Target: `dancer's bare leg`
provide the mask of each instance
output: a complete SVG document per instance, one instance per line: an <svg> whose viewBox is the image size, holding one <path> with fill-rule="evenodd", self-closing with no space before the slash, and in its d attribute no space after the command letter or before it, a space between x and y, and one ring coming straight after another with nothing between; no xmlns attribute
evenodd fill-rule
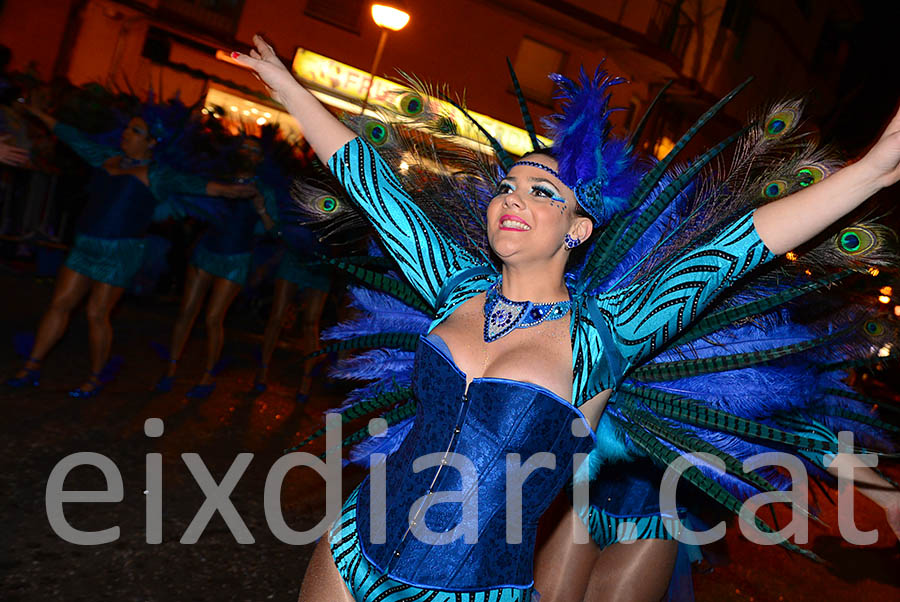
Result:
<svg viewBox="0 0 900 602"><path fill-rule="evenodd" d="M550 533L536 551L534 571L535 588L541 595L541 602L569 602L582 600L599 552L598 547L589 539L586 526L573 509L567 495L564 493L559 495L555 501L540 519L540 529ZM588 543L580 544L575 543L575 534L577 530L580 541L588 540Z"/></svg>
<svg viewBox="0 0 900 602"><path fill-rule="evenodd" d="M111 313L124 292L124 288L111 285L106 283L94 282L91 291L86 310L89 327L89 335L91 370L94 375L99 374L109 359L113 335L113 331L110 320ZM89 391L100 384L94 378L80 387L84 391Z"/></svg>
<svg viewBox="0 0 900 602"><path fill-rule="evenodd" d="M264 334L261 362L255 381L263 384L267 382L269 365L281 332L286 312L297 290L297 284L283 279L275 279L275 285L272 306Z"/></svg>
<svg viewBox="0 0 900 602"><path fill-rule="evenodd" d="M16 376L18 378L24 377L27 370L35 370L39 368L41 362L66 331L72 311L91 289L92 280L86 276L72 270L63 265L58 272L55 286L50 306L42 316L29 360Z"/></svg>
<svg viewBox="0 0 900 602"><path fill-rule="evenodd" d="M588 539L587 528L571 506L566 495L561 493L541 519L541 530L549 533L538 548L535 558L535 587L541 595L541 602L658 602L666 593L677 555L677 542L664 540L642 540L634 542L613 544L601 551L593 542L585 544L574 543L576 531L580 542Z"/></svg>
<svg viewBox="0 0 900 602"><path fill-rule="evenodd" d="M207 352L206 371L198 384L205 385L212 383L213 379L211 372L219 360L224 343L224 319L231 304L242 287L237 283L221 278L215 278L207 305L206 318L207 342Z"/></svg>
<svg viewBox="0 0 900 602"><path fill-rule="evenodd" d="M327 537L322 537L316 547L309 563L302 583L298 602L317 602L321 601L336 602L354 602L354 599L337 569L334 560Z"/></svg>
<svg viewBox="0 0 900 602"><path fill-rule="evenodd" d="M202 308L205 297L214 277L206 271L201 270L190 264L187 269L184 293L179 313L173 328L172 339L170 349L170 361L167 376L171 377L175 375L177 364L197 316Z"/></svg>
<svg viewBox="0 0 900 602"><path fill-rule="evenodd" d="M319 349L319 324L322 312L329 292L315 289L305 289L304 294L304 303L300 311L301 330L302 334L301 341L304 354L309 354ZM311 371L315 363L324 359L323 357L309 358L304 362L303 371L299 392L304 395L308 395L312 385Z"/></svg>
<svg viewBox="0 0 900 602"><path fill-rule="evenodd" d="M625 543L616 543L602 550L597 558L584 595L584 602L659 602L666 593L674 568L677 555L678 543L673 540L649 539Z"/></svg>

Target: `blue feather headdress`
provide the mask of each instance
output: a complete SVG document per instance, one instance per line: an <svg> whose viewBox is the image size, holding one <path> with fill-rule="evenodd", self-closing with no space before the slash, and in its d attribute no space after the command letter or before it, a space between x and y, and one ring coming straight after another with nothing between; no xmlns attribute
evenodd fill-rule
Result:
<svg viewBox="0 0 900 602"><path fill-rule="evenodd" d="M629 198L640 182L641 174L631 153L631 146L627 141L611 138L610 114L618 109L609 107L611 86L627 82L624 78L611 76L599 65L591 78L582 67L577 82L559 74L549 75L559 88L555 99L562 101L561 112L542 120L554 144L546 149L538 137L522 91L512 66L507 58L510 74L526 130L531 140L534 153L544 153L558 160L558 171L527 160L514 161L496 138L492 136L459 104L453 103L479 130L491 145L502 168L507 171L517 164L536 166L549 172L574 191L577 202L592 218L597 226L605 225L614 216L631 208Z"/></svg>
<svg viewBox="0 0 900 602"><path fill-rule="evenodd" d="M150 98L142 105L139 116L147 123L149 130L149 135L159 143L168 144L173 137L183 128L190 118L190 108L185 105L176 97L167 102L155 103L152 92Z"/></svg>
<svg viewBox="0 0 900 602"><path fill-rule="evenodd" d="M579 204L601 226L615 214L627 208L627 197L612 193L623 187L617 181L621 176L629 174L631 165L625 144L611 143L609 115L616 110L609 107L611 87L625 82L624 78L611 76L599 66L591 78L582 68L577 82L557 73L550 76L559 89L556 99L562 101L562 111L543 120L553 141L553 153L559 162L558 171L561 181L572 189Z"/></svg>

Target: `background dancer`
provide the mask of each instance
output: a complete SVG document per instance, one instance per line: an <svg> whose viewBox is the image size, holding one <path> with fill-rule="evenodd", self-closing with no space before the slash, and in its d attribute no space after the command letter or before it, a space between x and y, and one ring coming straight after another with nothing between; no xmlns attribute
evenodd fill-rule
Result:
<svg viewBox="0 0 900 602"><path fill-rule="evenodd" d="M186 394L188 398L202 399L208 397L215 389L215 368L219 361L225 338L224 319L234 299L246 283L252 262L255 234L259 228L267 232L275 228L278 215L274 194L254 178L254 174L263 157L259 140L248 137L243 140L238 156L239 169L236 183L242 186L254 186L254 193L250 198L226 202L223 207L224 219L211 223L209 229L199 238L187 270L185 289L179 313L173 329L167 374L153 387L155 392L163 393L171 390L178 363L197 316L206 302L205 318L207 349L204 375Z"/></svg>
<svg viewBox="0 0 900 602"><path fill-rule="evenodd" d="M94 168L89 200L79 220L75 244L64 265L59 270L50 306L40 322L34 345L24 366L7 384L14 387L39 385L41 363L66 330L71 312L86 296L89 331L91 375L81 386L69 392L72 397L93 397L104 387L102 371L109 357L113 333L109 315L143 262L143 237L160 203L182 203L175 200L175 195L205 195L238 198L253 195L253 188L246 185L222 184L177 171L153 159L169 132L164 125L164 112L148 105L141 116L132 117L122 134L119 148L96 143L74 127L62 123L34 106L26 108Z"/></svg>

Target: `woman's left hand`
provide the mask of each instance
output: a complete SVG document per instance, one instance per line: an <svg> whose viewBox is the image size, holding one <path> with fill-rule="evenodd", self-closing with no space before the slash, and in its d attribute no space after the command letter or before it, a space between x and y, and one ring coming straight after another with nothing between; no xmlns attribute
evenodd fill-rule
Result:
<svg viewBox="0 0 900 602"><path fill-rule="evenodd" d="M249 198L254 196L257 191L255 186L251 184L228 184L217 182L209 182L207 189L207 193L212 196L219 196L229 198Z"/></svg>
<svg viewBox="0 0 900 602"><path fill-rule="evenodd" d="M265 211L265 200L262 194L259 190L254 187L254 193L251 200L255 209L258 213Z"/></svg>
<svg viewBox="0 0 900 602"><path fill-rule="evenodd" d="M888 187L900 180L900 111L899 109L875 145L860 159L858 163L866 165L880 188Z"/></svg>
<svg viewBox="0 0 900 602"><path fill-rule="evenodd" d="M893 504L886 507L885 510L885 517L895 536L900 542L900 501L898 501Z"/></svg>

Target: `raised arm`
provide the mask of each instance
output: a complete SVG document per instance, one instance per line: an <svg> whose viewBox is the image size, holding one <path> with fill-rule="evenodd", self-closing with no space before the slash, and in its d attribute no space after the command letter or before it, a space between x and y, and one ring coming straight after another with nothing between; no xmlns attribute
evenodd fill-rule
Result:
<svg viewBox="0 0 900 602"><path fill-rule="evenodd" d="M262 38L254 36L255 49L249 56L236 53L234 58L256 71L278 101L282 103L297 120L305 137L319 158L330 168L349 195L372 223L391 254L398 262L407 279L428 302L434 304L441 289L451 275L477 263L451 239L441 234L404 190L388 165L376 152L339 121L297 82Z"/></svg>
<svg viewBox="0 0 900 602"><path fill-rule="evenodd" d="M777 255L791 250L811 239L843 216L852 211L876 192L897 182L900 177L900 111L898 111L872 149L858 161L840 170L819 182L794 194L759 208L754 219L758 233L769 249Z"/></svg>
<svg viewBox="0 0 900 602"><path fill-rule="evenodd" d="M53 133L87 163L93 167L101 167L107 159L122 152L113 147L100 144L88 138L84 133L77 129L66 124L54 121Z"/></svg>
<svg viewBox="0 0 900 602"><path fill-rule="evenodd" d="M254 70L267 87L273 98L282 104L299 123L303 135L323 164L327 164L329 160L339 149L356 136L354 132L345 126L338 120L307 90L295 79L275 53L273 48L258 34L252 38L256 48L252 50L249 56L236 52L232 53L232 58Z"/></svg>
<svg viewBox="0 0 900 602"><path fill-rule="evenodd" d="M151 191L156 198L161 201L171 201L174 197L182 195L236 198L249 198L257 193L256 188L251 184L232 184L212 181L200 176L175 170L162 164L152 163L148 171L148 180Z"/></svg>
<svg viewBox="0 0 900 602"><path fill-rule="evenodd" d="M68 146L86 162L93 167L100 167L109 157L122 153L118 149L95 142L78 129L60 122L42 110L30 105L22 105L24 110L39 120L63 142Z"/></svg>
<svg viewBox="0 0 900 602"><path fill-rule="evenodd" d="M625 363L623 371L660 349L665 343L680 332L723 291L754 268L776 257L761 240L754 225L756 216L751 212L731 224L706 244L688 251L656 270L646 277L622 289L591 299L609 326L616 346Z"/></svg>

